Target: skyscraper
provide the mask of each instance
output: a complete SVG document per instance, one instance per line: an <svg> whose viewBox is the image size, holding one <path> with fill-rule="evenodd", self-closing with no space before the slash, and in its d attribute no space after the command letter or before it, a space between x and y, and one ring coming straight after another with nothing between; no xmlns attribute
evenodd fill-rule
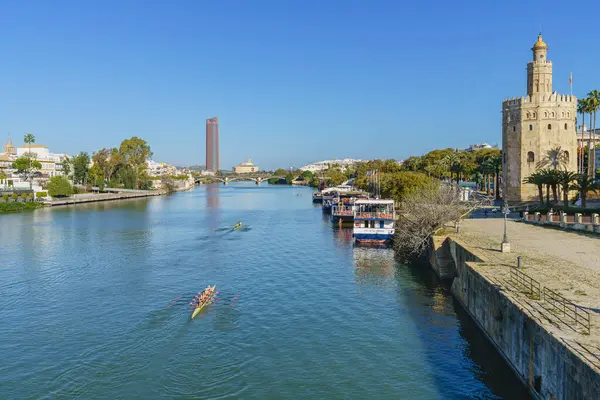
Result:
<svg viewBox="0 0 600 400"><path fill-rule="evenodd" d="M206 120L206 169L212 171L217 172L220 170L219 155L219 145L218 122L218 117L214 117Z"/></svg>

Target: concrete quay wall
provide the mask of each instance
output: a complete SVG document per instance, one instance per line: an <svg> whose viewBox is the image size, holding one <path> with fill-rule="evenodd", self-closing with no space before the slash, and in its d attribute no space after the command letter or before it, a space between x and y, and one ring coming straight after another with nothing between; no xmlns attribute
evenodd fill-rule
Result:
<svg viewBox="0 0 600 400"><path fill-rule="evenodd" d="M470 315L536 399L560 400L565 399L600 399L600 374L581 358L559 338L546 329L517 296L521 294L510 292L498 281L487 274L487 270L508 267L487 263L482 254L462 244L454 238L449 237L438 241L438 249L431 253L432 267L436 270L448 271L455 267L456 274L452 284L452 293ZM452 254L452 265L442 265L448 263L445 254ZM443 259L437 259L436 254L444 255Z"/></svg>
<svg viewBox="0 0 600 400"><path fill-rule="evenodd" d="M77 197L54 199L46 202L43 204L50 206L58 206L80 204L84 203L106 201L128 199L163 195L164 191L147 191L141 192L126 192L118 193L96 194L90 194Z"/></svg>

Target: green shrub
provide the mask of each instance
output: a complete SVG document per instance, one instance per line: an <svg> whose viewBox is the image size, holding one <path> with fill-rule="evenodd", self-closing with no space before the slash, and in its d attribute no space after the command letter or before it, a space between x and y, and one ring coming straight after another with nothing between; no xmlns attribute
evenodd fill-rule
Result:
<svg viewBox="0 0 600 400"><path fill-rule="evenodd" d="M15 193L14 192L11 196L11 198L14 200L12 201L16 201L18 199L18 195Z"/></svg>
<svg viewBox="0 0 600 400"><path fill-rule="evenodd" d="M8 194L4 194L3 196L2 194L2 199L4 202L8 202L9 195Z"/></svg>
<svg viewBox="0 0 600 400"><path fill-rule="evenodd" d="M12 202L10 203L0 203L0 212L13 212L27 210L32 210L40 207L44 207L42 203L31 202L23 203Z"/></svg>
<svg viewBox="0 0 600 400"><path fill-rule="evenodd" d="M22 192L21 197L25 202L27 200L28 196L28 194L27 193L23 193Z"/></svg>
<svg viewBox="0 0 600 400"><path fill-rule="evenodd" d="M37 198L43 197L47 197L48 193L47 195L47 192L37 192L36 195Z"/></svg>
<svg viewBox="0 0 600 400"><path fill-rule="evenodd" d="M48 192L51 197L68 197L74 194L75 192L74 188L65 177L60 176L56 176L51 178L48 184Z"/></svg>

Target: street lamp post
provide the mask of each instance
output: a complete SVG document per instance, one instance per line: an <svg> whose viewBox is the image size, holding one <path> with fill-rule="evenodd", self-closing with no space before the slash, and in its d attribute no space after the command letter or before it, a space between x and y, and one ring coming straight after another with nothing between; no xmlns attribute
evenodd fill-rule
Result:
<svg viewBox="0 0 600 400"><path fill-rule="evenodd" d="M504 235L503 240L501 244L501 252L506 253L510 253L510 244L508 239L507 230L507 218L510 212L507 201L505 201L504 204L502 212L503 212L504 216Z"/></svg>

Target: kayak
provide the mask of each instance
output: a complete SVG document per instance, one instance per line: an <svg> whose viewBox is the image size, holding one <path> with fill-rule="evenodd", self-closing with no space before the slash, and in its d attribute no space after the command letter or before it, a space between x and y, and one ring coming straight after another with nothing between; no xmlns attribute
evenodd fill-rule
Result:
<svg viewBox="0 0 600 400"><path fill-rule="evenodd" d="M244 226L241 224L237 225L235 225L234 228L234 230L238 230L242 228Z"/></svg>
<svg viewBox="0 0 600 400"><path fill-rule="evenodd" d="M193 319L204 309L211 303L214 296L216 292L216 285L215 285L211 287L209 286L210 290L210 294L207 300L201 305L196 307L193 312L191 319Z"/></svg>

